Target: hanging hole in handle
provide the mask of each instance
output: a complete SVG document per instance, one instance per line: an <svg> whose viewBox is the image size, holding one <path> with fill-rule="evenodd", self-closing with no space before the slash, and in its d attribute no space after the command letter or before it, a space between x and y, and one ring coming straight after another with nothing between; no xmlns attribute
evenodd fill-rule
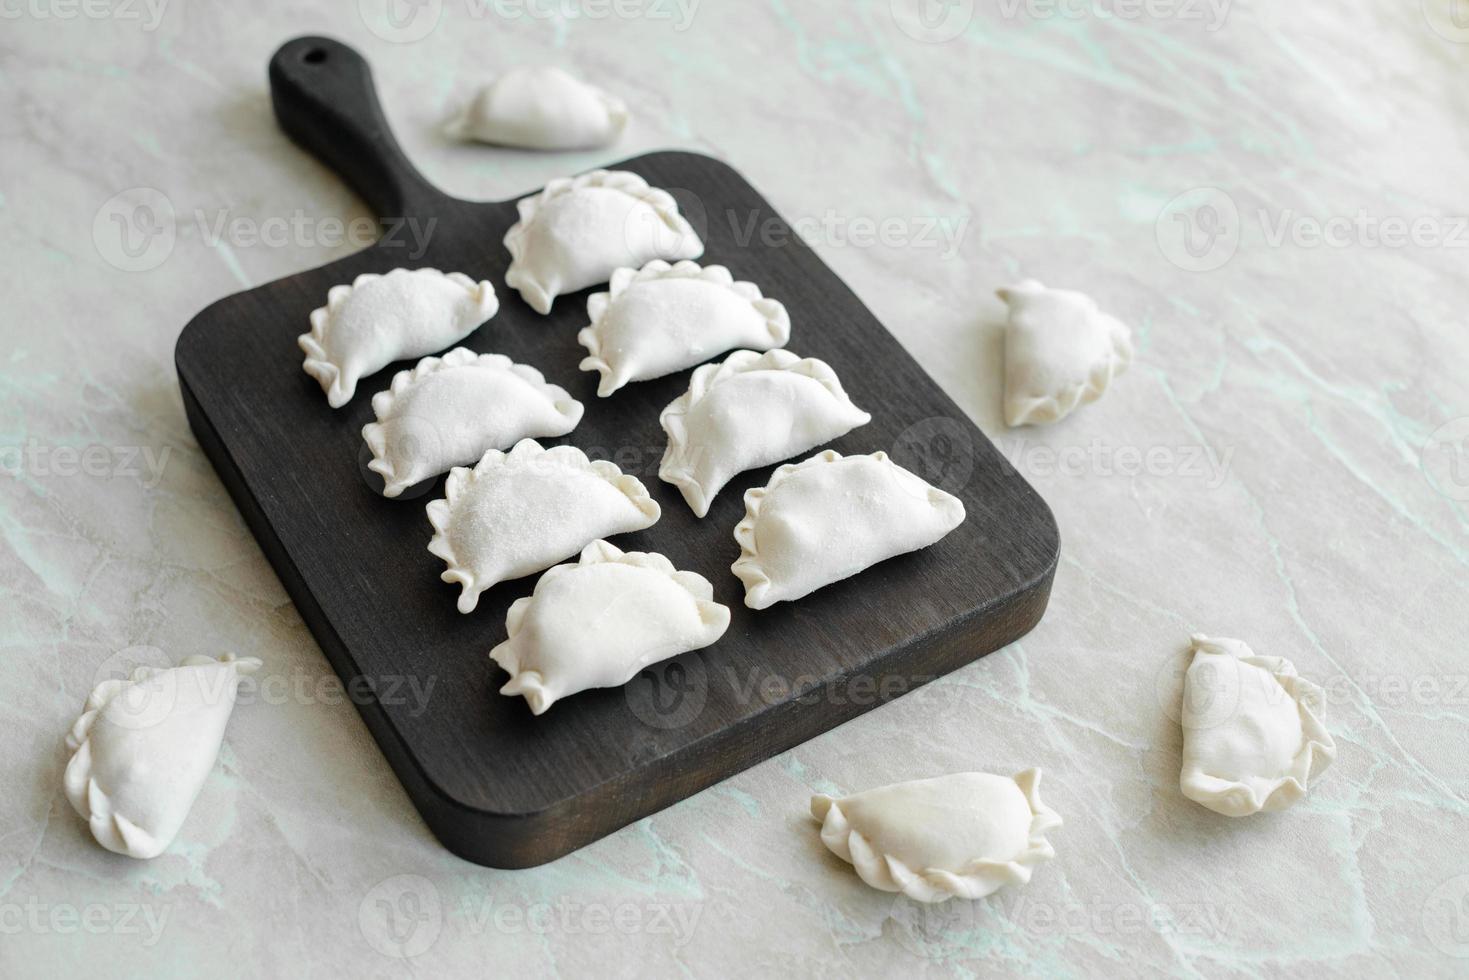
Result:
<svg viewBox="0 0 1469 980"><path fill-rule="evenodd" d="M321 48L311 48L303 54L302 61L307 64L318 65L326 61L327 57L327 52Z"/></svg>

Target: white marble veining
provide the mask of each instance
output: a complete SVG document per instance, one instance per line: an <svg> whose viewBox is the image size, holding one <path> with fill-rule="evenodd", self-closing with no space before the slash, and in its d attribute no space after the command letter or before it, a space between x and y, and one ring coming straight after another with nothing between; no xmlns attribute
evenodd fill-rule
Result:
<svg viewBox="0 0 1469 980"><path fill-rule="evenodd" d="M0 6L0 597L6 680L0 688L0 975L524 975L1017 974L1462 976L1469 967L1469 701L1465 586L1469 581L1469 206L1463 176L1469 145L1469 24L1450 0L1314 4L1235 0L825 0L438 0L316 4L25 0ZM218 297L346 255L370 225L360 201L278 132L269 108L264 65L282 39L315 30L341 37L368 55L399 139L432 180L460 196L503 199L568 173L658 147L686 146L729 159L784 212L1048 499L1062 527L1063 555L1049 615L1024 641L549 866L513 874L472 867L439 848L416 815L190 434L177 393L171 350L187 318ZM140 864L97 848L61 793L65 730L99 675L129 662L229 651L266 662L190 818L166 855ZM948 771L1012 771L1044 767L1047 802L1065 817L1052 860L1027 888L930 909L868 889L821 845L806 800ZM1238 636L1325 686L1339 759L1292 811L1232 822L1182 798L1174 700L1191 631ZM1027 276L1087 292L1134 327L1137 361L1104 398L1054 428L1005 430L1000 418L1000 285ZM557 62L628 100L635 121L613 150L543 156L451 144L439 127L462 93L506 64Z"/></svg>

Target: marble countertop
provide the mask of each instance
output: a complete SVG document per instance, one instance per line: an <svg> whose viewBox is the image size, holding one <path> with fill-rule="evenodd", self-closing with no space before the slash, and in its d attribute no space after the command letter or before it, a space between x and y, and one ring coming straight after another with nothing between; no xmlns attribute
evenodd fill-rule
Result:
<svg viewBox="0 0 1469 980"><path fill-rule="evenodd" d="M0 973L6 976L507 974L752 976L778 974L1463 975L1469 968L1469 603L1469 202L1464 195L1469 27L1447 0L1319 5L1213 0L769 0L421 0L329 5L184 3L180 0L26 0L0 7L0 284L0 632L10 672L1 690ZM400 142L431 179L458 196L500 200L565 174L655 148L688 147L728 159L770 198L1045 496L1063 532L1051 611L1023 641L548 866L519 873L479 869L446 853L425 829L192 437L181 408L171 353L181 325L214 299L351 253L364 205L275 128L264 67L278 43L308 31L337 35L368 56ZM228 650L263 658L271 684L235 713L217 767L174 846L149 863L100 850L61 794L62 736L108 665ZM805 808L809 794L965 769L1012 772L1036 764L1065 825L1030 887L930 908L868 889L822 848ZM1179 796L1180 732L1169 711L1191 631L1241 637L1325 686L1339 760L1293 811L1231 822ZM1138 361L1103 400L1056 427L1006 430L999 415L1000 285L1026 275L1089 292L1134 327ZM507 64L562 63L625 97L636 119L621 145L604 152L540 155L449 145L437 126L471 86Z"/></svg>

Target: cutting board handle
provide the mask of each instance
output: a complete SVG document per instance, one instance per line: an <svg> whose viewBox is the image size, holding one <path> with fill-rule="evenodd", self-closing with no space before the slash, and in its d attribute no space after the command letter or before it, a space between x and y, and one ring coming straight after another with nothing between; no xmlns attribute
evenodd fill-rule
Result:
<svg viewBox="0 0 1469 980"><path fill-rule="evenodd" d="M270 60L269 73L272 101L279 125L286 134L336 172L362 197L369 208L381 219L404 218L437 211L447 198L416 170L395 141L378 100L368 64L352 47L330 38L306 35L284 43Z"/></svg>

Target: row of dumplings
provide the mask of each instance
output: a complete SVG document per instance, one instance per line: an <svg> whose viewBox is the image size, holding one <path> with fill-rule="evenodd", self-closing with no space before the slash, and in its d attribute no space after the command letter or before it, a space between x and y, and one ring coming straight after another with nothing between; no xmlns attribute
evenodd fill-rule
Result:
<svg viewBox="0 0 1469 980"><path fill-rule="evenodd" d="M141 667L126 679L105 679L95 688L66 739L71 756L63 780L66 796L102 847L138 858L152 858L169 847L216 759L241 676L260 668L259 659L191 657L171 669ZM1027 884L1038 865L1056 855L1047 835L1063 821L1039 796L1040 771L1031 769L1011 777L968 771L882 786L844 797L814 796L809 804L823 843L872 887L926 902L982 898L1007 885ZM728 609L711 601L708 583L656 555L626 554L603 541L585 549L578 564L555 567L541 578L534 596L520 599L509 609L509 639L491 653L513 675L505 693L523 694L538 713L567 692L568 675L601 687L624 683L637 669L622 659L619 642L641 639L649 663L663 650L712 643L728 625ZM1336 745L1324 725L1324 693L1283 658L1258 656L1241 640L1195 636L1183 687L1182 795L1230 818L1285 809L1299 802L1335 757ZM593 628L574 612L589 600L602 603L610 615ZM543 643L526 643L534 635L568 642L563 659L548 661Z"/></svg>
<svg viewBox="0 0 1469 980"><path fill-rule="evenodd" d="M1029 278L997 292L1009 308L1004 377L1004 417L1009 426L1052 424L1102 396L1116 377L1127 370L1133 357L1130 329L1083 293L1047 287ZM518 266L507 279L538 312L547 313L556 294L595 284L599 277L582 282L587 265L597 265L597 249L617 242L600 231L582 235L560 234L556 247L548 247L531 226L570 225L567 212L581 219L591 188L623 189L649 206L644 212L599 191L601 206L614 217L623 210L667 241L670 254L696 259L702 250L665 193L648 187L631 174L600 172L551 184L543 195L520 202L521 230L506 239ZM480 90L448 124L450 136L500 145L547 150L590 148L610 144L621 135L630 117L624 101L557 68L528 66L509 69ZM599 352L614 349L620 337L614 334L589 347L592 363L603 359L601 397L636 378ZM611 296L615 298L629 279L639 275L629 268L613 279ZM784 338L763 347L752 340L730 345L761 349L785 346ZM702 362L701 358L660 371L665 374ZM762 304L757 289L751 298L757 312ZM661 370L651 361L644 369Z"/></svg>
<svg viewBox="0 0 1469 980"><path fill-rule="evenodd" d="M890 784L839 799L820 794L811 799L810 812L821 824L821 841L872 887L928 903L985 897L1004 886L1028 883L1036 866L1056 854L1046 835L1063 821L1039 796L1040 770L1031 769L1009 778L986 773L968 772ZM1184 678L1181 720L1183 741L1179 787L1184 796L1217 813L1236 818L1284 810L1300 802L1336 756L1336 744L1324 725L1324 689L1300 676L1285 657L1259 656L1242 640L1194 635Z"/></svg>
<svg viewBox="0 0 1469 980"><path fill-rule="evenodd" d="M62 780L66 798L87 823L95 840L107 850L139 859L155 858L172 844L216 761L242 678L260 669L260 659L192 656L173 667L140 666L126 678L107 678L95 687L65 739L70 754ZM811 813L822 822L821 839L876 888L905 892L924 901L940 901L953 896L980 897L1005 884L1028 881L1034 865L1054 854L1044 835L1061 820L1039 801L1038 771L1009 778L971 772L879 788L837 800L822 796L812 799ZM707 600L707 582L688 582L659 555L625 555L603 542L588 549L579 565L556 568L544 575L535 600L553 592L575 594L592 588L601 598L617 597L617 619L578 650L588 672L609 684L622 682L605 657L605 634L625 627L644 628L637 610L659 611L684 588L704 593L697 605L672 604L689 615L676 625L694 639L720 633L728 621L728 610ZM547 609L523 598L511 608L511 640L495 650L495 657L516 675L510 685L536 703L557 697L556 677L541 677L514 642L544 618ZM921 826L936 814L944 818L943 826ZM642 573L643 579L630 583L619 576Z"/></svg>
<svg viewBox="0 0 1469 980"><path fill-rule="evenodd" d="M724 633L731 617L706 580L658 555L625 553L604 539L651 527L662 513L639 479L570 445L545 448L536 440L569 435L583 419L584 406L529 365L459 347L437 357L431 352L459 342L498 312L494 287L451 271L397 269L333 288L300 340L306 372L319 382L333 408L348 403L361 380L400 358L422 357L371 399L375 418L362 431L388 498L448 470L444 498L429 503L430 551L445 562L442 580L460 586L459 611L471 613L485 589L550 569L507 616L508 639L491 654L512 676L503 693L523 695L537 715L565 695L593 687L621 685L650 663L709 645ZM590 296L581 370L600 374L598 395L605 398L627 384L666 376L733 349L723 361L696 368L687 391L660 413L668 443L658 472L702 519L719 491L737 474L801 456L872 420L849 398L831 365L785 350L792 328L785 307L721 267L696 264L704 248L669 196L633 175L602 171L552 184L519 204L520 221L504 237L513 259L506 278L534 308L546 313L557 295L607 281L610 289ZM730 569L745 584L745 604L755 610L794 600L897 555L932 545L964 521L963 503L878 453L845 457L830 450L777 469L766 486L745 493L745 515L733 531L741 553ZM551 567L580 552L579 562Z"/></svg>
<svg viewBox="0 0 1469 980"><path fill-rule="evenodd" d="M1004 417L1009 426L1050 424L1099 398L1132 361L1131 331L1084 293L1046 287L1033 279L998 290L1009 309L1004 377ZM449 136L494 144L544 150L592 148L616 141L631 118L624 101L557 68L543 65L511 68L481 89L448 123ZM547 313L556 294L595 284L600 278L581 282L587 264L596 266L596 249L617 241L599 233L558 237L562 245L552 249L527 229L536 224L569 223L561 212L582 210L570 200L587 196L590 187L625 188L633 196L644 195L651 211L637 213L638 220L669 241L669 253L692 259L701 254L667 195L626 174L600 173L551 184L544 195L521 202L522 231L506 239L518 266L508 280L538 312ZM616 338L603 338L588 360L606 360L599 395L605 396L635 377L619 369L612 358L602 358L600 350L615 350ZM607 212L620 211L616 197L599 193ZM611 296L616 297L624 284L614 278ZM751 341L732 345L766 349ZM768 347L783 347L786 340L778 338ZM663 374L692 365L678 364ZM628 267L625 278L639 275Z"/></svg>
<svg viewBox="0 0 1469 980"><path fill-rule="evenodd" d="M429 503L427 513L435 532L428 549L448 565L442 580L461 586L458 610L472 613L482 592L500 582L535 574L581 548L579 562L553 566L538 580L532 595L513 602L506 619L507 639L490 654L512 676L500 693L524 696L533 713L539 715L559 698L591 688L621 686L651 663L714 644L730 625L730 609L714 601L712 584L698 573L678 570L663 554L625 553L604 538L647 528L660 518L660 509L640 481L606 461L593 461L575 446L544 447L527 438L506 453L490 449L474 468L453 468L447 480L445 498ZM745 585L745 604L754 610L797 599L894 556L933 544L964 520L963 503L893 463L883 452L845 457L829 449L802 462L778 467L767 486L746 492L746 514L733 533L742 551L731 570Z"/></svg>
<svg viewBox="0 0 1469 980"><path fill-rule="evenodd" d="M590 352L583 369L603 372L603 397L632 380L651 378L697 364L720 352L742 345L768 349L785 345L790 325L780 304L765 300L754 285L736 282L722 266L702 269L690 261L703 255L703 243L680 213L673 197L632 173L600 171L551 182L541 193L518 202L519 220L505 233L504 244L512 257L505 279L537 313L549 313L556 296L618 279L588 307L594 321L580 339ZM498 313L499 301L492 284L455 272L400 268L383 275L367 273L329 290L326 305L312 312L309 332L299 337L306 372L320 383L332 408L347 405L361 380L398 360L425 357L459 342ZM629 328L682 303L692 304L677 323L648 338Z"/></svg>
<svg viewBox="0 0 1469 980"><path fill-rule="evenodd" d="M87 822L94 839L109 851L139 859L155 858L171 846L216 761L242 678L259 670L261 660L227 655L218 659L195 655L172 667L141 666L125 678L106 678L95 687L65 739L70 755L62 779L66 799ZM981 897L1006 884L1027 882L1035 865L1054 854L1044 835L1061 820L1038 799L1038 770L1011 779L980 773L966 773L879 788L837 800L820 795L812 800L811 812L822 824L821 839L875 887L932 902L956 896ZM626 555L604 543L589 548L580 564L553 569L544 576L536 593L596 591L602 597L618 596L617 619L602 633L645 626L635 612L659 610L682 589L702 590L705 598L692 606L674 605L689 615L677 625L693 638L719 634L727 623L729 611L707 600L707 583L682 581L666 559L653 555ZM511 685L535 703L558 696L556 677L542 677L512 644L547 613L530 599L521 599L511 609L511 640L495 650L495 657L516 675ZM608 684L621 683L594 634L578 650L587 670ZM620 579L622 573L646 576L635 583Z"/></svg>

